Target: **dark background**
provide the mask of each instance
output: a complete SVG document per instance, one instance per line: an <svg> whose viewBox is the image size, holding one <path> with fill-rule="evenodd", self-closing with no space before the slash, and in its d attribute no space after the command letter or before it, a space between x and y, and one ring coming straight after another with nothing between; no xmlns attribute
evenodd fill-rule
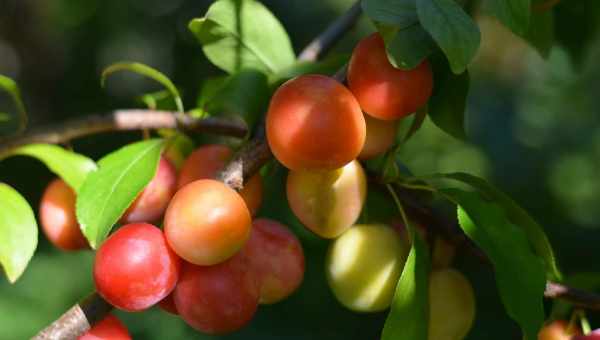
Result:
<svg viewBox="0 0 600 340"><path fill-rule="evenodd" d="M454 140L428 122L402 150L404 162L417 174L453 171L465 171L485 177L510 194L544 226L566 274L599 271L600 211L600 157L599 60L600 50L593 18L599 18L598 5L590 11L592 1L565 0L556 9L560 43L554 47L548 60L544 61L529 47L491 18L482 16L478 19L482 32L482 46L471 68L472 81L467 118L468 144ZM14 78L20 85L32 126L61 121L70 117L135 106L134 96L160 87L135 75L116 75L103 90L99 84L99 74L105 66L120 60L139 61L161 70L183 89L187 108L192 106L203 77L221 74L207 60L187 28L189 19L203 15L211 1L170 0L0 0L0 73ZM327 244L302 231L298 221L290 215L282 189L285 174L279 169L267 183L267 196L260 215L276 217L291 225L304 242L307 259L307 274L301 290L284 303L262 308L250 325L225 339L377 339L386 314L355 314L345 310L333 299L324 278L323 257ZM0 339L24 339L30 337L94 288L91 278L92 252L62 253L55 249L40 234L38 250L26 272L15 285L0 279ZM478 314L469 339L519 339L518 329L503 311L496 292L491 271L467 255L460 255L456 263L470 278L476 290ZM285 25L297 53L334 18L351 5L350 0L269 0L264 2ZM176 318L155 309L144 313L129 314L117 312L136 339L173 339L204 338ZM0 179L23 193L36 208L42 191L53 176L43 165L32 159L16 157L0 162ZM72 142L75 150L97 159L120 145L141 138L139 133L120 133L85 138ZM335 49L334 53L350 53L358 39L374 29L364 18ZM0 112L13 112L14 108L7 95L0 93ZM0 132L12 132L16 126L0 124ZM383 204L377 209L387 209L390 205Z"/></svg>

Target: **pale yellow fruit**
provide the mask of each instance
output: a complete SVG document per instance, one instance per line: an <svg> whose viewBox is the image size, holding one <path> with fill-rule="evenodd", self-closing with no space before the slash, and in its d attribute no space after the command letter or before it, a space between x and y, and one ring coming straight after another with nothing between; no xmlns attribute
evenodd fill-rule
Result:
<svg viewBox="0 0 600 340"><path fill-rule="evenodd" d="M434 271L430 274L429 283L429 323L428 340L461 340L467 335L472 326L475 316L475 300L472 286L466 278L459 272L453 269L445 269Z"/></svg>
<svg viewBox="0 0 600 340"><path fill-rule="evenodd" d="M326 261L326 272L329 285L339 302L349 309L360 312L374 312L384 310L390 306L397 282L400 278L407 254L407 249L395 230L385 225L355 225L334 241L330 246Z"/></svg>
<svg viewBox="0 0 600 340"><path fill-rule="evenodd" d="M367 189L366 176L360 163L355 160L341 168L329 171L290 171L287 180L287 196L290 207L299 220L309 229L323 238L334 238L340 235L355 223L359 216L366 198Z"/></svg>

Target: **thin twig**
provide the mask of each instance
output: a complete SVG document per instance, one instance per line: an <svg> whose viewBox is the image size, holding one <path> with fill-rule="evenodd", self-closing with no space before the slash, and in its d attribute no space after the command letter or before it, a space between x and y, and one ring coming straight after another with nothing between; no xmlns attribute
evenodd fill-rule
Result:
<svg viewBox="0 0 600 340"><path fill-rule="evenodd" d="M244 137L247 132L245 125L238 121L215 117L197 119L183 113L149 110L132 109L128 110L119 110L103 115L92 115L67 121L61 123L37 128L19 136L0 139L0 159L14 148L33 143L50 143L55 144L68 142L73 139L94 134L113 131L124 131L166 128L176 128L183 131L207 133L239 137Z"/></svg>
<svg viewBox="0 0 600 340"><path fill-rule="evenodd" d="M313 61L319 59L331 49L335 44L338 41L350 30L360 16L362 11L360 1L357 1L353 6L337 19L321 34L310 42L299 55L298 59L304 61Z"/></svg>
<svg viewBox="0 0 600 340"><path fill-rule="evenodd" d="M96 322L104 318L110 311L110 305L100 297L97 293L93 293L90 298L76 305L32 339L39 340L74 339L85 331ZM250 140L237 152L224 169L217 177L236 190L240 190L243 186L243 182L257 172L272 156L270 149L266 140L263 123L261 123L254 137ZM359 0L349 11L337 19L320 35L315 40L321 43L312 42L301 54L301 60L311 61L323 55L350 28L360 13L360 8L357 9ZM45 133L53 133L52 129ZM82 136L87 134L79 134L76 136ZM311 52L307 52L310 48Z"/></svg>

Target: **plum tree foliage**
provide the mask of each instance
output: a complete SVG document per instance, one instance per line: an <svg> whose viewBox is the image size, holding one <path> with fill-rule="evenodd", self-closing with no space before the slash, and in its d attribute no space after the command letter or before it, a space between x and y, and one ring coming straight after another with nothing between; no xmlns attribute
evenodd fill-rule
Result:
<svg viewBox="0 0 600 340"><path fill-rule="evenodd" d="M545 315L543 297L556 297L548 287L559 287L569 292L544 229L509 197L484 180L466 173L414 174L399 156L400 147L417 132L427 117L447 134L465 140L465 102L469 91L469 67L483 38L474 17L483 10L546 56L555 28L551 16L558 1L488 0L480 9L477 1L431 0L360 0L296 57L284 25L258 0L214 0L203 17L192 19L188 27L210 62L225 74L204 80L194 107L184 107L180 89L164 74L141 63L117 62L102 72L102 84L115 72L134 72L160 83L166 90L141 96L148 109L129 115L118 114L23 132L28 117L16 81L0 75L0 87L16 102L17 115L0 114L0 124L19 120L18 134L0 140L0 160L15 155L33 156L59 177L48 184L42 196L38 216L45 238L62 250L96 251L93 269L89 268L97 293L80 305L89 320L70 322L70 311L37 336L38 340L76 334L81 339L130 339L127 328L109 312L113 307L126 312L143 311L157 305L201 333L223 335L254 326L255 315L309 296L337 301L334 307L358 320L374 313L378 328L373 335L384 340L454 340L467 338L474 324L491 315L478 315L477 286L454 265L454 255L468 249L492 264L498 292L496 299L521 329L523 339L596 339L599 334L579 325L588 323L583 312L577 310L569 322L559 318L569 315ZM0 182L0 263L11 283L22 275L37 246L37 220L28 202L10 186ZM93 133L113 130L145 130L145 139L112 151L96 162L76 151L53 145ZM349 55L319 61L362 14L371 21L374 32L358 41ZM579 306L598 306L599 297L582 292L577 295L563 294ZM349 325L328 325L333 329Z"/></svg>

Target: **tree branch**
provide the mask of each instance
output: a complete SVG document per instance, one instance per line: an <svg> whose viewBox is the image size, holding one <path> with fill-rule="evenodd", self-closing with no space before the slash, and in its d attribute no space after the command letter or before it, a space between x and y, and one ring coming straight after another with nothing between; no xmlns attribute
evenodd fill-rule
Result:
<svg viewBox="0 0 600 340"><path fill-rule="evenodd" d="M95 292L90 297L71 308L57 320L36 335L33 339L38 340L74 339L90 328L90 326L103 319L113 307ZM242 189L244 181L259 171L262 166L272 157L265 135L264 123L262 121L253 138L246 143L234 156L222 171L218 174L217 178L238 191ZM338 18L301 53L299 59L307 61L314 61L328 51L356 21L360 13L360 0L344 14ZM80 133L65 139L61 139L60 135L55 132L60 128L55 127L35 134L39 136L53 135L54 141L46 140L46 142L56 143L92 133L114 130L113 129L101 130L90 129L87 133ZM214 129L205 129L206 120L202 120L201 128L187 131L214 132ZM75 130L82 131L81 129L64 129L60 129L64 133ZM0 147L0 156L5 148ZM219 126L222 123L211 122ZM80 127L89 125L81 123ZM242 136L247 133L244 129ZM174 124L180 128L175 120ZM141 128L151 128L145 126Z"/></svg>
<svg viewBox="0 0 600 340"><path fill-rule="evenodd" d="M474 255L487 265L493 266L483 251L479 248L463 233L455 219L449 217L433 208L419 199L419 191L404 189L400 189L396 191L400 199L412 217L430 227L435 229L442 237L455 245L459 249L463 249L467 252ZM600 295L595 293L589 292L552 281L547 281L544 296L550 299L560 299L579 307L592 310L600 310Z"/></svg>
<svg viewBox="0 0 600 340"><path fill-rule="evenodd" d="M197 119L183 113L149 110L131 109L129 110L118 110L105 115L94 115L78 118L61 123L37 128L19 136L0 139L0 159L14 148L33 143L63 143L79 137L100 133L114 131L126 131L146 129L175 128L183 131L207 133L240 137L244 137L248 131L242 122L215 117Z"/></svg>

